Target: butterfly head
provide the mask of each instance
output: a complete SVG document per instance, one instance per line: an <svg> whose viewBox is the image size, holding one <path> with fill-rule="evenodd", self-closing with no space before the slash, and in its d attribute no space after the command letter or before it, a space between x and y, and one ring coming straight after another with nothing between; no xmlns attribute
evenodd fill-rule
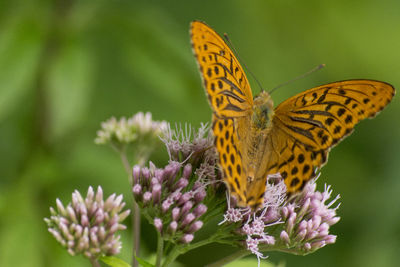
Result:
<svg viewBox="0 0 400 267"><path fill-rule="evenodd" d="M255 97L254 102L252 118L253 125L257 128L261 130L265 129L270 128L271 124L271 121L274 114L273 106L273 102L270 96L267 92L263 91L259 94L259 95Z"/></svg>

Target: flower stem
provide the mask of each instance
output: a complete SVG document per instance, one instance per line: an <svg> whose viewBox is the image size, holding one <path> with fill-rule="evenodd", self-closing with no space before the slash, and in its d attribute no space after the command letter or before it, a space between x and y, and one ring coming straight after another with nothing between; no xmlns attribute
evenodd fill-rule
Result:
<svg viewBox="0 0 400 267"><path fill-rule="evenodd" d="M163 254L163 251L164 241L160 233L157 230L157 253L155 267L159 267L161 266L161 262Z"/></svg>
<svg viewBox="0 0 400 267"><path fill-rule="evenodd" d="M90 261L93 267L101 267L100 263L98 262L97 258L90 258Z"/></svg>
<svg viewBox="0 0 400 267"><path fill-rule="evenodd" d="M241 258L250 254L251 252L247 250L243 249L241 249L232 254L225 257L210 264L206 265L206 267L215 267L222 266L233 261Z"/></svg>
<svg viewBox="0 0 400 267"><path fill-rule="evenodd" d="M132 170L132 169L126 154L125 149L121 149L121 151L119 151L122 162L126 171L130 178Z"/></svg>
<svg viewBox="0 0 400 267"><path fill-rule="evenodd" d="M191 244L185 245L178 245L173 248L166 258L162 265L164 267L166 267L170 265L178 256L191 250L211 243L216 242L217 242L224 237L223 236L219 234L214 234L214 235L208 238Z"/></svg>
<svg viewBox="0 0 400 267"><path fill-rule="evenodd" d="M138 205L134 199L133 201L133 217L132 221L133 237L134 243L133 248L134 252L133 259L133 267L138 267L139 265L134 255L139 256L140 244L140 218L141 220L140 214L140 210Z"/></svg>
<svg viewBox="0 0 400 267"><path fill-rule="evenodd" d="M181 247L178 245L177 247L176 245L168 255L164 261L162 265L162 267L166 267L174 261L182 252L180 250Z"/></svg>
<svg viewBox="0 0 400 267"><path fill-rule="evenodd" d="M134 255L139 256L140 244L140 211L139 207L135 200L133 198L133 212L132 217L133 215L132 222L133 246L132 263L133 267L138 267L139 265ZM129 182L132 188L132 175L131 166L127 157L125 149L123 149L119 150L121 160L127 173L129 177Z"/></svg>

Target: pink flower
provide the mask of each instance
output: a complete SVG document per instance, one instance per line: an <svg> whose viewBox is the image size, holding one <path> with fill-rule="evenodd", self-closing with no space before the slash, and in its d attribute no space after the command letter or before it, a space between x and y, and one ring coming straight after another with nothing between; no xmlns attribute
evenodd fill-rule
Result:
<svg viewBox="0 0 400 267"><path fill-rule="evenodd" d="M77 190L72 195L72 202L65 207L58 198L56 201L57 209L50 208L51 214L50 218L44 219L48 226L48 230L62 246L66 247L67 251L72 255L82 254L86 257L91 258L97 258L103 255L114 255L119 253L121 248L120 236L115 235L115 231L127 229L121 222L130 214L129 210L122 211L125 204L122 200L122 195L118 196L114 194L109 197L104 202L102 189L99 185L96 194L90 186L85 200Z"/></svg>

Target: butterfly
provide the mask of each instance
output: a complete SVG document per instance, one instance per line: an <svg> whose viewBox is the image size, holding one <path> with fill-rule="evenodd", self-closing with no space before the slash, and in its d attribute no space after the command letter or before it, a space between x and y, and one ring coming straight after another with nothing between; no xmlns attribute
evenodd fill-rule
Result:
<svg viewBox="0 0 400 267"><path fill-rule="evenodd" d="M395 94L395 89L388 83L372 80L349 80L330 83L307 90L284 101L274 109L270 95L265 90L253 98L248 80L238 60L223 38L204 22L192 21L190 28L192 48L197 61L209 103L212 109L212 129L224 180L231 195L237 199L237 205L241 207L249 207L255 210L263 204L268 175L278 173L284 180L289 195L300 192L308 180L316 176L316 171L326 163L330 149L352 132L355 124L364 119L373 117L389 103Z"/></svg>

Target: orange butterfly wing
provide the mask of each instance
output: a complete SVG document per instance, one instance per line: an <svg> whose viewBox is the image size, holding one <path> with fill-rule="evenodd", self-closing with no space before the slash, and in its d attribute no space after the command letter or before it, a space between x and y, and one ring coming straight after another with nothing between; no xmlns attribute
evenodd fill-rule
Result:
<svg viewBox="0 0 400 267"><path fill-rule="evenodd" d="M276 107L271 134L272 141L270 143L275 155L270 157L268 169L270 173L280 172L284 178L289 192L293 193L299 191L307 180L313 177L315 168L320 167L326 162L329 150L341 140L352 132L356 123L363 119L374 116L390 102L395 93L394 88L389 84L382 82L370 80L347 80L323 85L306 91L288 99ZM277 160L271 160L274 156Z"/></svg>
<svg viewBox="0 0 400 267"><path fill-rule="evenodd" d="M225 42L216 32L203 22L197 21L191 22L191 39L193 52L197 60L208 99L213 112L213 131L215 138L215 145L219 155L219 162L224 174L224 180L228 187L231 194L236 197L242 206L246 206L246 197L244 193L246 182L242 168L242 156L240 152L242 148L237 136L237 123L239 119L251 115L253 104L253 98L250 86L246 76L242 68L231 50Z"/></svg>
<svg viewBox="0 0 400 267"><path fill-rule="evenodd" d="M231 50L221 37L212 29L204 23L199 21L195 21L191 23L191 34L192 48L197 60L210 105L218 118L231 118L244 116L249 114L253 105L253 99L251 90L246 76L242 68Z"/></svg>
<svg viewBox="0 0 400 267"><path fill-rule="evenodd" d="M222 169L224 179L231 195L236 198L240 206L247 206L247 197L244 192L246 191L246 178L244 175L242 157L241 150L242 152L242 145L238 138L237 126L234 119L230 118L220 119L213 115L213 124L212 129L215 137L214 142L219 155L219 163Z"/></svg>

